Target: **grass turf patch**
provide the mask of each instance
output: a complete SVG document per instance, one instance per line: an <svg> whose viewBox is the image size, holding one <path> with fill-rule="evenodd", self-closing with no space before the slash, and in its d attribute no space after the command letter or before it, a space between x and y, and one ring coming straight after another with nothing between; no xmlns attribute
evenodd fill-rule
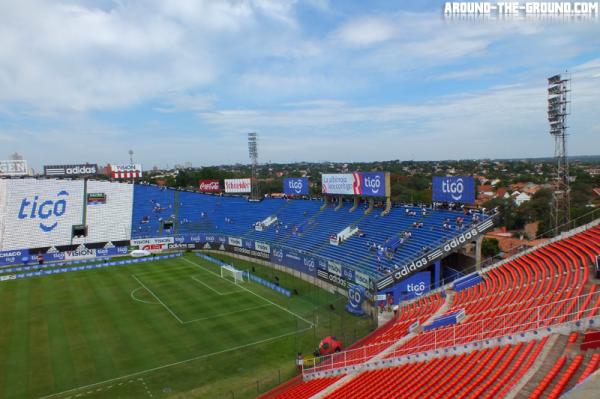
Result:
<svg viewBox="0 0 600 399"><path fill-rule="evenodd" d="M220 278L218 266L189 254L180 258L113 268L89 270L4 282L0 284L0 326L0 398L72 397L108 398L115 397L148 397L148 391L155 397L231 397L230 391L236 392L236 398L252 397L294 374L294 357L297 351L310 352L324 335L337 334L348 343L364 335L372 325L367 319L351 317L341 310L344 298L327 292L287 275L280 274L280 283L297 289L300 294L287 298L263 286L249 282L238 285ZM249 263L259 274L268 272L265 267ZM143 382L127 384L141 378ZM332 311L329 304L339 305Z"/></svg>

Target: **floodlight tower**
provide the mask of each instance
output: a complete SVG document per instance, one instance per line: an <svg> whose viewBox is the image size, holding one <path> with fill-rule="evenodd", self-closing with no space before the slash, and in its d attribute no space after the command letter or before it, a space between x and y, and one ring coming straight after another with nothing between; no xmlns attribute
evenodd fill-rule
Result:
<svg viewBox="0 0 600 399"><path fill-rule="evenodd" d="M258 200L260 199L260 193L258 179L258 136L256 132L249 132L248 135L248 145L249 157L251 161L252 174L251 179L252 182L251 187L251 199Z"/></svg>
<svg viewBox="0 0 600 399"><path fill-rule="evenodd" d="M567 115L570 114L570 94L571 90L570 85L571 80L569 75L566 71L565 74L559 74L548 78L548 119L550 126L550 134L555 138L555 157L557 164L557 170L555 186L553 194L552 214L555 230L555 234L559 234L559 226L566 224L570 221L570 189L569 166L567 154Z"/></svg>
<svg viewBox="0 0 600 399"><path fill-rule="evenodd" d="M133 163L133 156L134 152L131 148L128 152L130 160L130 167L132 167ZM132 184L134 182L133 171L131 171L131 180Z"/></svg>

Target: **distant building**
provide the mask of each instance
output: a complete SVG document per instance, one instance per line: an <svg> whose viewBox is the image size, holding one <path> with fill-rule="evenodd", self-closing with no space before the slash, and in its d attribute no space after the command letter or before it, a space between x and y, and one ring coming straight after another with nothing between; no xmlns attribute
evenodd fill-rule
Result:
<svg viewBox="0 0 600 399"><path fill-rule="evenodd" d="M522 205L522 204L531 200L531 196L528 194L524 192L519 193L518 191L514 193L513 192L513 197L514 203L518 206Z"/></svg>
<svg viewBox="0 0 600 399"><path fill-rule="evenodd" d="M600 174L600 168L589 168L591 169L586 169L586 172L589 173L592 177L599 176Z"/></svg>

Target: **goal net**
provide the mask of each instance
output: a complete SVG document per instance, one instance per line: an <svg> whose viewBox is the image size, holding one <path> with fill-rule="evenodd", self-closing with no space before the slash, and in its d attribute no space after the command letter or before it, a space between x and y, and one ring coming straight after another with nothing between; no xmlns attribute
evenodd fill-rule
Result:
<svg viewBox="0 0 600 399"><path fill-rule="evenodd" d="M221 273L221 277L232 281L237 284L243 282L244 280L243 278L244 272L240 270L235 269L233 266L227 265L222 265L220 269Z"/></svg>

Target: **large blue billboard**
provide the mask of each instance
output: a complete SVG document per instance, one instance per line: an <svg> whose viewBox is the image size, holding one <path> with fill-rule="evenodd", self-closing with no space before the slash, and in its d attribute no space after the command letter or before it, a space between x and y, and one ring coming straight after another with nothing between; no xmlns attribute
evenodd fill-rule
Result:
<svg viewBox="0 0 600 399"><path fill-rule="evenodd" d="M361 172L360 175L362 191L362 195L367 196L377 196L382 197L387 195L386 190L386 183L385 172Z"/></svg>
<svg viewBox="0 0 600 399"><path fill-rule="evenodd" d="M283 182L283 190L284 194L289 195L309 195L309 183L308 178L285 178Z"/></svg>
<svg viewBox="0 0 600 399"><path fill-rule="evenodd" d="M475 185L474 178L470 176L434 176L432 183L432 201L451 202L455 202L467 204L473 204L475 200Z"/></svg>
<svg viewBox="0 0 600 399"><path fill-rule="evenodd" d="M322 193L327 194L354 195L377 197L385 197L390 195L389 191L389 174L385 172L353 172L355 173L335 174L322 174Z"/></svg>

